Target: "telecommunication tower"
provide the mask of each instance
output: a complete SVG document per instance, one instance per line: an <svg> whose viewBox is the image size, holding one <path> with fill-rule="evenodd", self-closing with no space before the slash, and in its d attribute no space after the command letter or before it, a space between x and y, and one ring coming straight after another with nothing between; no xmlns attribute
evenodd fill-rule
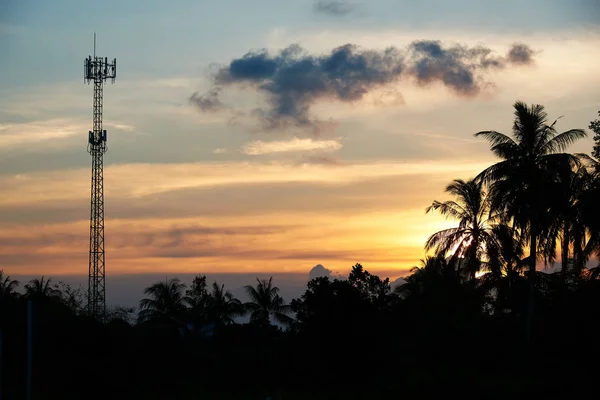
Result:
<svg viewBox="0 0 600 400"><path fill-rule="evenodd" d="M91 156L92 165L91 174L91 200L89 258L88 301L87 305L89 314L95 317L103 317L106 311L105 294L105 252L104 229L104 196L103 173L103 156L107 149L107 131L102 129L103 103L103 85L109 78L114 83L116 76L116 58L109 62L108 58L96 57L96 36L94 32L94 56L89 56L84 61L84 83L94 83L93 103L93 130L89 131L87 151Z"/></svg>

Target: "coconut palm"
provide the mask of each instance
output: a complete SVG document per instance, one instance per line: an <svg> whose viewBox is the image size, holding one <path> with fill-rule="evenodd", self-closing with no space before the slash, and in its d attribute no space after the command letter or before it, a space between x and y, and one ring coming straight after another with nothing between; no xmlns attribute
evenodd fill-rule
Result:
<svg viewBox="0 0 600 400"><path fill-rule="evenodd" d="M437 255L445 256L451 255L453 262L461 261L461 265L464 271L471 279L475 279L475 274L480 270L485 251L490 245L493 240L491 233L491 227L494 219L490 217L490 212L486 194L482 187L482 183L474 180L465 181L457 179L447 186L445 191L456 197L456 201L452 200L444 202L434 201L432 205L426 208L426 213L436 210L448 218L452 218L459 221L458 227L446 229L433 234L426 240L425 250L434 250Z"/></svg>
<svg viewBox="0 0 600 400"><path fill-rule="evenodd" d="M600 260L600 208L597 201L600 197L600 161L591 158L580 154L584 158L588 172L586 177L585 186L579 193L578 208L581 220L585 226L587 235L584 239L586 243L582 243L583 247L581 254L579 269L582 269L591 256L595 254L596 258Z"/></svg>
<svg viewBox="0 0 600 400"><path fill-rule="evenodd" d="M578 277L587 260L585 253L586 242L589 236L587 223L583 205L585 204L588 191L592 182L592 178L585 166L579 165L575 169L562 171L558 179L561 189L552 196L548 214L549 225L541 233L540 238L541 242L539 247L547 264L554 261L557 247L555 241L560 240L562 277L565 282L569 276Z"/></svg>
<svg viewBox="0 0 600 400"><path fill-rule="evenodd" d="M492 229L493 241L487 249L488 260L484 264L482 270L488 271L481 276L481 284L492 300L493 308L496 313L513 312L519 313L522 309L521 305L524 294L524 280L522 274L529 258L524 258L522 237L516 229L503 224L497 224Z"/></svg>
<svg viewBox="0 0 600 400"><path fill-rule="evenodd" d="M551 210L551 223L546 239L551 239L555 237L560 238L562 275L565 282L570 278L574 279L571 284L581 277L586 264L593 254L600 255L600 213L597 204L600 193L600 162L584 154L578 154L581 164L571 171L565 171L565 176L560 176L561 190L553 194L552 199L555 203ZM556 248L555 243L550 240L545 240L543 248L545 259L553 259ZM543 232L540 238L544 239Z"/></svg>
<svg viewBox="0 0 600 400"><path fill-rule="evenodd" d="M177 277L172 279L158 282L144 289L144 294L149 297L142 299L139 303L140 311L138 317L140 322L155 321L169 324L173 322L181 323L181 318L186 309L185 305L184 296L185 284L181 283Z"/></svg>
<svg viewBox="0 0 600 400"><path fill-rule="evenodd" d="M264 327L270 325L270 320L271 316L276 321L283 324L288 324L292 322L292 318L287 315L291 310L290 306L285 304L283 299L279 294L279 288L272 285L272 276L268 281L257 279L258 283L256 287L249 285L245 286L245 290L251 301L244 304L245 309L251 313L250 318L250 322Z"/></svg>
<svg viewBox="0 0 600 400"><path fill-rule="evenodd" d="M212 290L207 299L206 306L206 316L209 321L218 324L228 325L233 323L235 317L243 315L245 312L244 308L240 300L234 297L230 291L224 289L224 285L220 285L215 281L212 286Z"/></svg>
<svg viewBox="0 0 600 400"><path fill-rule="evenodd" d="M421 261L421 266L416 266L411 269L411 275L405 278L406 283L396 288L395 293L402 299L404 304L408 305L407 310L411 310L417 314L427 313L427 323L447 323L453 320L479 316L485 303L484 291L479 290L478 281L474 280L464 281L464 275L459 262L437 255L427 257Z"/></svg>
<svg viewBox="0 0 600 400"><path fill-rule="evenodd" d="M439 254L435 256L429 256L421 260L421 266L415 266L410 269L410 275L405 278L405 283L395 288L394 292L404 298L422 294L427 291L434 291L441 286L448 285L459 286L462 280L461 274L457 267L457 263L450 261Z"/></svg>
<svg viewBox="0 0 600 400"><path fill-rule="evenodd" d="M600 118L595 120L590 122L589 129L593 131L595 135L594 135L593 139L594 141L594 145L592 153L592 156L599 160L600 160ZM598 111L598 116L600 117L600 111Z"/></svg>
<svg viewBox="0 0 600 400"><path fill-rule="evenodd" d="M533 105L529 107L523 102L517 101L514 106L513 138L499 132L490 130L476 133L476 137L482 136L490 142L492 152L502 160L486 169L476 178L489 185L489 190L492 201L492 208L503 214L506 221L511 221L529 240L530 263L529 268L530 302L528 313L528 325L532 317L536 262L539 237L549 223L547 219L549 209L551 205L551 194L560 189L557 183L560 171L570 170L579 162L575 156L563 152L568 146L577 140L587 135L583 129L573 129L557 134L555 127L556 121L550 125L547 124L547 114L542 105Z"/></svg>
<svg viewBox="0 0 600 400"><path fill-rule="evenodd" d="M29 281L29 283L24 286L25 292L25 296L30 299L41 300L50 300L61 299L62 293L59 289L51 285L52 278L45 279L43 275L40 279L36 278Z"/></svg>
<svg viewBox="0 0 600 400"><path fill-rule="evenodd" d="M17 280L13 280L8 276L4 276L4 271L0 269L0 300L5 297L12 296L16 294L15 290L19 283Z"/></svg>

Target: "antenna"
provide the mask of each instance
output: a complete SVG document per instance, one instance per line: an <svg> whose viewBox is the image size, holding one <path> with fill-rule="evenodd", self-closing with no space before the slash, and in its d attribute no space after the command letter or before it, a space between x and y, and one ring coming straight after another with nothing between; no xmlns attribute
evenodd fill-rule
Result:
<svg viewBox="0 0 600 400"><path fill-rule="evenodd" d="M93 130L89 131L87 152L92 156L90 228L88 294L88 311L91 316L98 318L103 318L106 312L105 293L105 252L104 229L104 207L103 156L107 149L107 139L106 130L102 130L103 108L103 85L107 79L116 80L116 58L111 62L106 58L96 56L96 35L94 31L94 55L84 59L84 83L94 83L93 101Z"/></svg>

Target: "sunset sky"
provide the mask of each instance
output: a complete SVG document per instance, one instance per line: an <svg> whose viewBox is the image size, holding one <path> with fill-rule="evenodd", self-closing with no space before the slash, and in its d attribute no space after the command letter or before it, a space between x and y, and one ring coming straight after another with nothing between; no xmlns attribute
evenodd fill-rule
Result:
<svg viewBox="0 0 600 400"><path fill-rule="evenodd" d="M83 83L83 59L93 52L93 32L98 34L96 55L117 59L117 80L104 89L104 127L109 133L105 163L107 291L123 275L235 274L266 277L272 274L304 277L317 264L344 276L357 261L370 271L395 280L424 257L423 244L428 235L454 223L423 212L433 199L445 200L444 187L454 178L468 179L495 161L485 140L472 137L475 132L491 129L510 134L514 101L545 104L551 120L563 115L557 129L586 128L600 109L600 0L479 1L475 0L259 1L55 0L7 0L0 4L0 241L0 268L12 276L87 276L89 232L90 156L86 151L87 133L92 127L92 86ZM570 148L574 152L591 152L591 136Z"/></svg>

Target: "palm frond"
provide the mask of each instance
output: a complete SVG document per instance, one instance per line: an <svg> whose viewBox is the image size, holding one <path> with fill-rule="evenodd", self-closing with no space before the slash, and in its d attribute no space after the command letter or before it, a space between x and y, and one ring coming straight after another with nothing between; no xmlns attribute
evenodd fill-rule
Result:
<svg viewBox="0 0 600 400"><path fill-rule="evenodd" d="M491 146L503 145L508 144L512 144L516 146L516 144L513 139L506 135L496 131L490 130L488 131L481 131L474 134L475 138L481 136L490 142Z"/></svg>
<svg viewBox="0 0 600 400"><path fill-rule="evenodd" d="M455 235L460 232L460 228L449 228L437 232L431 235L427 240L425 244L425 249L430 250L435 248L442 242L447 241Z"/></svg>
<svg viewBox="0 0 600 400"><path fill-rule="evenodd" d="M287 326L293 323L295 320L291 317L283 313L278 312L274 312L276 313L273 313L273 318L279 323Z"/></svg>
<svg viewBox="0 0 600 400"><path fill-rule="evenodd" d="M426 209L426 214L434 210L439 211L441 215L443 215L448 218L461 219L466 212L464 208L455 202L453 201L447 201L443 203L438 201L434 201L431 206Z"/></svg>
<svg viewBox="0 0 600 400"><path fill-rule="evenodd" d="M544 144L541 150L541 154L549 154L563 151L578 140L587 137L587 133L582 129L572 129L561 133L551 139Z"/></svg>

